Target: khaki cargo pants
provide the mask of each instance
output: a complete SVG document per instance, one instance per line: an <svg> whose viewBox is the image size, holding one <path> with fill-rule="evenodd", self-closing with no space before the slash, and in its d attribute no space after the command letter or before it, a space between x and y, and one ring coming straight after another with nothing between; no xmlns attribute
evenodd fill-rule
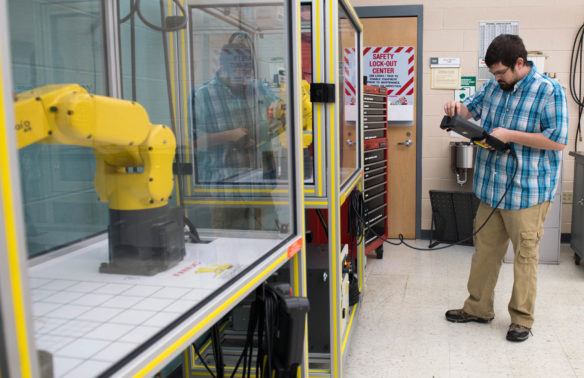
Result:
<svg viewBox="0 0 584 378"><path fill-rule="evenodd" d="M514 281L512 293L508 308L511 318L511 322L530 328L534 321L534 309L536 294L538 261L539 255L539 243L543 233L543 224L552 203L548 201L538 205L519 210L507 210L497 209L491 218L483 228L474 238L475 253L472 258L471 268L468 283L469 296L464 304L463 310L472 315L484 318L494 318L494 291L503 259L511 239L514 251ZM494 208L481 201L475 219L475 229L483 224Z"/></svg>

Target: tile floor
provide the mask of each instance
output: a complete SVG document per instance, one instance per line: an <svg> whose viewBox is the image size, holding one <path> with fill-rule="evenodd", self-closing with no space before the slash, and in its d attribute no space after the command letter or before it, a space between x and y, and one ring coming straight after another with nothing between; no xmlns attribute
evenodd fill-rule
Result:
<svg viewBox="0 0 584 378"><path fill-rule="evenodd" d="M568 245L562 245L560 265L539 265L538 294L536 304L536 321L532 329L533 335L523 343L506 342L505 336L510 320L507 308L513 281L512 264L503 264L496 289L495 304L496 317L490 324L456 324L445 321L444 314L447 309L460 308L467 294L466 285L473 248L458 246L440 251L422 252L400 247L387 246L382 261L368 256L365 278L365 294L346 359L343 376L348 378L411 377L584 377L584 264L576 266L573 261L573 253ZM428 242L420 240L414 243L420 247L426 247Z"/></svg>

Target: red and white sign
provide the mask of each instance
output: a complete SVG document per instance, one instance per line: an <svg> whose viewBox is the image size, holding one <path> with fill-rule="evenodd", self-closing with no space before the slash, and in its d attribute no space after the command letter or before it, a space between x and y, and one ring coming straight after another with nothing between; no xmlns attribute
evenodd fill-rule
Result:
<svg viewBox="0 0 584 378"><path fill-rule="evenodd" d="M414 105L414 65L415 49L411 46L399 46L389 47L385 47L365 47L363 51L363 73L367 78L367 85L387 87L388 91L388 101L390 105Z"/></svg>
<svg viewBox="0 0 584 378"><path fill-rule="evenodd" d="M357 97L357 88L358 84L357 79L357 61L355 52L355 48L343 48L343 64L344 90L344 105L356 105Z"/></svg>

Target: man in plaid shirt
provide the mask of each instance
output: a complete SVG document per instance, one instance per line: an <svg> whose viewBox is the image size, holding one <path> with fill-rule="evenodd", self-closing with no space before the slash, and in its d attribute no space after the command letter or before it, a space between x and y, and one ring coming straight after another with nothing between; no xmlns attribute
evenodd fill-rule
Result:
<svg viewBox="0 0 584 378"><path fill-rule="evenodd" d="M458 114L467 119L481 120L481 126L493 136L511 145L517 156L517 172L513 180L516 163L511 154L480 147L477 153L474 178L474 192L481 201L475 220L475 229L483 224L509 186L509 190L489 221L474 237L475 252L472 259L468 285L469 296L461 309L446 311L446 319L452 322L470 322L489 323L494 317L494 290L501 265L510 239L514 249L514 285L508 308L512 321L505 338L511 341L523 341L528 338L534 319L539 243L543 233L543 225L555 193L560 175L562 155L568 136L568 117L566 97L560 85L537 72L535 66L527 60L527 52L520 37L513 35L499 35L492 42L487 50L485 61L494 77L463 103L452 101L445 104L445 113L450 116Z"/></svg>
<svg viewBox="0 0 584 378"><path fill-rule="evenodd" d="M211 195L220 200L244 201L246 194L238 191L241 186L238 178L247 175L262 168L269 168L269 161L264 163L267 167L257 167L258 155L265 150L270 152L271 148L269 132L270 128L275 121L269 119L270 110L277 107L279 99L268 87L255 78L255 54L247 33L236 32L221 49L219 60L219 67L213 78L196 88L191 98L191 115L195 147L197 184L219 187L225 191L218 190ZM210 209L210 223L213 228L246 230L251 229L259 229L263 227L256 211L248 206L213 205ZM267 206L263 206L264 213L268 213Z"/></svg>

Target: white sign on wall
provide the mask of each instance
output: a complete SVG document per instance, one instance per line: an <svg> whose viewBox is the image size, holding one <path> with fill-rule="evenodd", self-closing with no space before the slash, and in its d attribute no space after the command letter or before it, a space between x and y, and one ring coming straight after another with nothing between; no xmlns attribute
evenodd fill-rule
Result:
<svg viewBox="0 0 584 378"><path fill-rule="evenodd" d="M413 120L415 79L414 81L415 49L411 46L379 46L377 47L365 47L363 51L363 63L364 67L363 72L367 79L367 85L387 87L388 91L388 101L389 107L388 121L409 121Z"/></svg>
<svg viewBox="0 0 584 378"><path fill-rule="evenodd" d="M479 21L479 49L478 80L489 80L492 76L485 63L485 57L488 47L494 38L501 34L510 34L519 35L519 21Z"/></svg>

